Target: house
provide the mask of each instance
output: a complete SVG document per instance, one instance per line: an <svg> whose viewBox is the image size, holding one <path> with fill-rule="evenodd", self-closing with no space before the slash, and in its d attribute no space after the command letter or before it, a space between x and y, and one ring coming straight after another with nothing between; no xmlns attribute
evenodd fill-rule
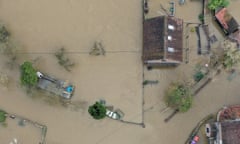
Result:
<svg viewBox="0 0 240 144"><path fill-rule="evenodd" d="M240 106L238 105L233 105L235 106L226 107L219 111L217 117L217 122L206 124L206 134L209 140L210 141L215 144L239 144L240 140L240 120L239 122L240 114Z"/></svg>
<svg viewBox="0 0 240 144"><path fill-rule="evenodd" d="M237 31L239 26L239 25L232 15L230 14L226 8L223 8L221 9L216 12L215 13L216 22L217 22L222 29L225 35L228 35L233 33Z"/></svg>
<svg viewBox="0 0 240 144"><path fill-rule="evenodd" d="M161 16L157 17L145 20L143 24L143 56L142 54L143 61L148 67L175 66L179 65L183 60L183 21L184 20L173 17L167 16Z"/></svg>

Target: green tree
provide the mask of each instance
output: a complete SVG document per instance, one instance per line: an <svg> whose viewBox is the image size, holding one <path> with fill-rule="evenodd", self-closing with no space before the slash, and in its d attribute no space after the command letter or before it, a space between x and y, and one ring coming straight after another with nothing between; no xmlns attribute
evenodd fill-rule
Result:
<svg viewBox="0 0 240 144"><path fill-rule="evenodd" d="M223 64L224 68L228 69L226 70L230 70L232 69L234 65L236 65L240 63L240 52L237 48L236 45L235 45L228 41L225 41L224 44L224 49Z"/></svg>
<svg viewBox="0 0 240 144"><path fill-rule="evenodd" d="M0 123L1 123L5 122L6 118L6 114L5 116L6 112L2 110L0 110Z"/></svg>
<svg viewBox="0 0 240 144"><path fill-rule="evenodd" d="M227 70L231 70L233 66L240 62L240 51L236 49L230 48L231 49L227 50L225 54L224 53L223 65Z"/></svg>
<svg viewBox="0 0 240 144"><path fill-rule="evenodd" d="M25 61L27 62L24 62L21 66L21 83L24 85L30 86L34 86L37 82L38 79L36 73L37 72L33 67L31 62Z"/></svg>
<svg viewBox="0 0 240 144"><path fill-rule="evenodd" d="M208 2L208 7L210 10L214 10L220 7L227 7L229 5L229 1L227 0L210 0L209 4Z"/></svg>
<svg viewBox="0 0 240 144"><path fill-rule="evenodd" d="M165 97L165 101L167 105L168 106L174 109L179 109L180 112L185 112L189 110L191 108L192 104L192 95L189 88L185 86L182 84L176 83L172 83L167 90Z"/></svg>
<svg viewBox="0 0 240 144"><path fill-rule="evenodd" d="M105 106L104 106L98 102L97 101L94 105L90 106L89 105L88 111L91 116L95 119L100 120L98 119L103 119L106 115L106 110Z"/></svg>

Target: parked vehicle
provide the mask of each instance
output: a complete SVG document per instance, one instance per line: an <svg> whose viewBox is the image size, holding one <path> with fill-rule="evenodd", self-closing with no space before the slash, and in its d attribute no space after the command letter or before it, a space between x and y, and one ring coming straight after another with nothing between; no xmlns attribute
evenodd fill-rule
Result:
<svg viewBox="0 0 240 144"><path fill-rule="evenodd" d="M174 16L175 14L175 3L176 2L173 1L169 2L170 6L169 10L170 12L170 16Z"/></svg>
<svg viewBox="0 0 240 144"><path fill-rule="evenodd" d="M114 119L115 120L119 120L121 118L119 114L115 112L111 111L107 109L106 111L106 115L110 118Z"/></svg>
<svg viewBox="0 0 240 144"><path fill-rule="evenodd" d="M44 74L40 72L37 72L38 80L37 87L41 88L41 89L45 90L62 97L66 99L70 99L72 97L74 89L74 86L66 81L60 80L52 77L48 75Z"/></svg>
<svg viewBox="0 0 240 144"><path fill-rule="evenodd" d="M148 2L148 0L144 0L144 12L146 15L149 11Z"/></svg>
<svg viewBox="0 0 240 144"><path fill-rule="evenodd" d="M199 140L199 136L195 135L197 136L192 137L194 138L192 139L190 144L197 144Z"/></svg>

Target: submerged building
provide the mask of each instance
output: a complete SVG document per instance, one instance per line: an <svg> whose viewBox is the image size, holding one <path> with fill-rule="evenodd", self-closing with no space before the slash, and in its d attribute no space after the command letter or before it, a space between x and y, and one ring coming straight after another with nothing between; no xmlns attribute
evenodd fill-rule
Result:
<svg viewBox="0 0 240 144"><path fill-rule="evenodd" d="M223 8L215 12L215 15L216 21L221 28L225 35L227 35L230 40L237 43L237 45L240 49L240 29L239 25L240 26L234 17L230 14L226 8Z"/></svg>
<svg viewBox="0 0 240 144"><path fill-rule="evenodd" d="M183 60L183 20L178 18L167 16L161 16L157 17L145 20L143 24L143 56L142 56L144 64L145 64L149 67L170 66L176 66L180 64Z"/></svg>
<svg viewBox="0 0 240 144"><path fill-rule="evenodd" d="M206 129L205 131L210 143L215 144L239 144L240 142L240 105L233 105L235 106L225 107L219 111L217 117L217 122L206 124Z"/></svg>
<svg viewBox="0 0 240 144"><path fill-rule="evenodd" d="M71 99L75 87L70 83L69 82L54 78L48 75L44 74L40 73L42 72L37 72L38 79L37 86L39 88L52 93L66 99Z"/></svg>
<svg viewBox="0 0 240 144"><path fill-rule="evenodd" d="M239 27L239 25L237 21L235 19L228 11L226 8L223 8L221 9L217 11L216 11L215 15L216 21L222 29L224 33L224 34L229 35L237 31L238 31Z"/></svg>

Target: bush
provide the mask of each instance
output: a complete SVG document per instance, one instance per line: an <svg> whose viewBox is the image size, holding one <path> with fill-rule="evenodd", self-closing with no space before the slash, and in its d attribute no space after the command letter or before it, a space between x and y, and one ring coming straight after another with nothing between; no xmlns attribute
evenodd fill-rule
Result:
<svg viewBox="0 0 240 144"><path fill-rule="evenodd" d="M0 123L1 123L5 122L6 118L5 113L6 115L6 112L1 110L0 111Z"/></svg>
<svg viewBox="0 0 240 144"><path fill-rule="evenodd" d="M199 82L204 76L204 75L201 71L197 71L194 75L194 78L195 82Z"/></svg>
<svg viewBox="0 0 240 144"><path fill-rule="evenodd" d="M21 83L24 85L28 86L32 86L36 85L38 79L36 73L37 72L33 67L31 62L25 61L27 62L24 62L21 66Z"/></svg>
<svg viewBox="0 0 240 144"><path fill-rule="evenodd" d="M192 95L189 88L188 88L182 84L176 83L172 83L167 90L165 97L165 101L168 106L174 109L179 109L180 112L184 112L188 111L191 108L192 104Z"/></svg>
<svg viewBox="0 0 240 144"><path fill-rule="evenodd" d="M100 120L98 119L103 119L106 115L106 107L101 104L98 102L97 101L94 105L90 106L89 105L88 111L91 116L95 119Z"/></svg>

